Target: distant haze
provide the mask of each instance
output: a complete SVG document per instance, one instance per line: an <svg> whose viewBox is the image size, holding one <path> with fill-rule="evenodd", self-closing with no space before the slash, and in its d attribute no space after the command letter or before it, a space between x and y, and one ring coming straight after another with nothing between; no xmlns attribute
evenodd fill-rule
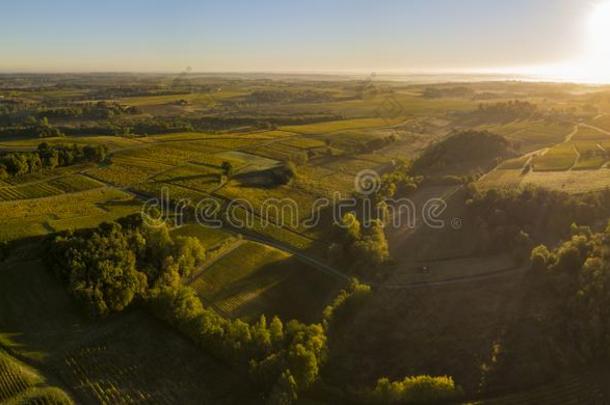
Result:
<svg viewBox="0 0 610 405"><path fill-rule="evenodd" d="M587 22L600 1L566 0L516 0L510 1L470 0L387 0L371 1L313 0L301 2L291 1L201 1L189 0L167 1L136 0L130 1L23 0L0 2L0 72L60 72L105 71L182 72L187 66L198 72L312 72L359 73L449 73L542 74L566 71L560 67L582 58L588 41Z"/></svg>

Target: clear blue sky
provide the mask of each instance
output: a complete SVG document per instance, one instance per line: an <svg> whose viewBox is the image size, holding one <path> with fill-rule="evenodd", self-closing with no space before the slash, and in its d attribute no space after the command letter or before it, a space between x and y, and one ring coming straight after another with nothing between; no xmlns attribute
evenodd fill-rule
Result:
<svg viewBox="0 0 610 405"><path fill-rule="evenodd" d="M582 48L583 22L596 0L355 0L351 1L333 0L251 0L201 1L109 0L5 0L0 3L0 71L180 71L189 65L196 71L388 71L474 69L552 63L567 59Z"/></svg>

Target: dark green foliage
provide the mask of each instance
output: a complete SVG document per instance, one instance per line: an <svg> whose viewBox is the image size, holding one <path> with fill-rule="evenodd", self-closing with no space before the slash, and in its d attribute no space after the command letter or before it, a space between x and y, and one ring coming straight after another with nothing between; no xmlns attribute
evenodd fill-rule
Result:
<svg viewBox="0 0 610 405"><path fill-rule="evenodd" d="M455 87L429 87L425 88L422 94L423 97L432 99L436 98L451 97L473 97L475 93L473 89L467 87L461 86Z"/></svg>
<svg viewBox="0 0 610 405"><path fill-rule="evenodd" d="M323 321L327 331L331 330L335 324L340 323L348 317L357 311L360 306L370 297L372 291L370 286L359 282L357 279L352 279L350 285L339 293L337 297L323 310Z"/></svg>
<svg viewBox="0 0 610 405"><path fill-rule="evenodd" d="M388 243L385 235L383 223L378 219L373 220L365 227L361 238L353 243L351 249L357 261L367 266L378 267L388 260L390 256L389 251Z"/></svg>
<svg viewBox="0 0 610 405"><path fill-rule="evenodd" d="M455 400L462 395L462 390L456 385L451 377L435 377L424 375L423 376L407 377L401 381L396 381L392 382L386 378L379 379L375 388L368 396L370 402L378 404L435 404Z"/></svg>
<svg viewBox="0 0 610 405"><path fill-rule="evenodd" d="M206 258L206 253L205 249L197 238L193 237L178 237L175 242L174 251L175 251L174 256L176 259L177 270L181 276L186 278L190 276L193 269L195 269L203 264Z"/></svg>
<svg viewBox="0 0 610 405"><path fill-rule="evenodd" d="M165 118L163 119L157 118L141 120L133 122L130 126L131 132L138 134L160 134L176 132L189 132L194 130L194 127L192 123L182 118ZM114 134L118 134L116 130Z"/></svg>
<svg viewBox="0 0 610 405"><path fill-rule="evenodd" d="M81 231L74 234L60 235L50 244L47 256L47 261L52 270L68 283L71 293L84 302L89 312L95 316L105 316L113 312L120 312L136 298L145 296L150 287L160 285L179 285L180 275L190 275L194 266L200 265L205 257L205 251L197 239L191 238L178 239L177 244L172 240L165 225L157 227L149 227L126 220L122 225L118 223L104 224L92 231Z"/></svg>
<svg viewBox="0 0 610 405"><path fill-rule="evenodd" d="M23 137L52 138L64 136L64 133L58 128L50 124L46 116L42 116L40 120L35 119L34 116L28 114L21 116L27 118L15 119L9 118L7 122L3 124L7 126L5 128L1 128L0 135L4 134L9 135ZM19 125L15 125L16 122Z"/></svg>
<svg viewBox="0 0 610 405"><path fill-rule="evenodd" d="M40 122L32 127L33 132L40 138L55 137L60 137L64 135L59 129L51 125L46 117L43 117Z"/></svg>
<svg viewBox="0 0 610 405"><path fill-rule="evenodd" d="M109 119L116 115L127 114L133 114L137 113L137 109L133 107L125 106L110 102L101 101L94 103L73 105L65 107L54 107L44 108L36 112L36 116L41 119L47 118L61 120L63 121L80 119L95 120Z"/></svg>
<svg viewBox="0 0 610 405"><path fill-rule="evenodd" d="M443 140L428 147L419 158L414 161L412 168L414 173L426 175L439 172L444 173L464 173L475 169L480 170L486 170L492 168L501 160L518 155L511 144L506 138L487 131L466 130L454 133Z"/></svg>
<svg viewBox="0 0 610 405"><path fill-rule="evenodd" d="M572 237L553 250L540 246L531 251L532 268L552 293L551 298L559 328L548 328L547 333L554 334L555 339L564 343L562 350L567 353L573 350L588 361L603 364L610 359L610 227L601 233L592 233L589 228L572 226Z"/></svg>
<svg viewBox="0 0 610 405"><path fill-rule="evenodd" d="M349 257L349 261L354 264L357 268L366 269L377 268L389 259L389 250L387 240L384 231L384 225L380 219L374 219L370 220L364 226L360 221L355 214L350 212L345 214L342 219L341 223L335 226L335 238L339 244L330 246L333 248L339 247L341 257Z"/></svg>
<svg viewBox="0 0 610 405"><path fill-rule="evenodd" d="M590 225L610 215L610 191L605 191L577 196L538 187L527 187L519 189L494 189L482 192L470 187L467 198L468 214L471 223L476 225L475 231L481 241L480 250L486 252L506 251L507 245L521 256L526 257L531 249L533 241L541 241L549 235L566 236L572 223Z"/></svg>
<svg viewBox="0 0 610 405"><path fill-rule="evenodd" d="M275 316L269 324L263 315L258 322L251 324L238 320L225 319L213 311L205 308L194 290L182 284L181 277L190 275L193 269L205 260L205 251L196 238L180 238L172 240L165 225L149 228L133 215L116 223L102 224L96 229L58 236L51 242L46 256L50 268L68 283L71 293L84 304L92 315L103 316L124 310L130 303L139 298L144 300L156 316L172 325L209 353L250 372L251 378L257 382L262 394L279 403L289 403L296 398L296 393L307 389L317 380L321 364L326 360L326 334L321 324L305 325L294 320L285 325Z"/></svg>
<svg viewBox="0 0 610 405"><path fill-rule="evenodd" d="M289 183L297 176L297 172L296 165L292 162L288 161L283 163L279 166L270 170L271 175L275 184L284 185Z"/></svg>
<svg viewBox="0 0 610 405"><path fill-rule="evenodd" d="M390 145L397 141L397 137L394 135L383 137L376 137L365 142L359 143L356 151L354 152L361 153L371 153Z"/></svg>
<svg viewBox="0 0 610 405"><path fill-rule="evenodd" d="M298 388L295 380L289 370L286 370L281 373L280 377L277 382L272 391L268 403L271 405L287 405L291 404L296 401L298 397L297 392Z"/></svg>
<svg viewBox="0 0 610 405"><path fill-rule="evenodd" d="M90 313L95 316L105 316L113 312L119 312L129 305L134 298L143 294L148 280L144 274L136 270L136 256L132 248L132 239L124 234L119 224L108 224L89 236L85 237L75 235L64 237L58 237L53 244L51 256L54 260L49 262L55 271L68 281L71 293L78 299L84 303Z"/></svg>
<svg viewBox="0 0 610 405"><path fill-rule="evenodd" d="M479 104L477 113L493 120L494 118L500 120L511 121L519 119L535 118L540 115L538 107L534 104L527 101L514 100L506 102L490 103Z"/></svg>
<svg viewBox="0 0 610 405"><path fill-rule="evenodd" d="M394 170L383 175L381 179L381 185L373 199L376 201L383 201L384 199L399 198L413 194L418 188L423 180L423 177L419 176L409 176L410 166L404 163L399 163L394 168Z"/></svg>
<svg viewBox="0 0 610 405"><path fill-rule="evenodd" d="M194 130L203 131L221 131L247 127L263 129L269 129L277 126L286 125L302 125L321 122L334 121L344 119L340 115L324 112L306 112L298 114L291 113L274 115L272 114L262 114L259 112L240 111L239 114L230 113L191 119L188 121ZM235 104L234 108L239 107ZM232 103L225 103L229 105Z"/></svg>
<svg viewBox="0 0 610 405"><path fill-rule="evenodd" d="M221 165L221 167L223 171L226 176L231 176L233 173L234 169L233 165L229 162L227 161L223 161Z"/></svg>
<svg viewBox="0 0 610 405"><path fill-rule="evenodd" d="M315 103L328 102L332 100L332 96L328 93L310 90L293 91L285 90L256 90L244 97L244 102L256 104L261 103Z"/></svg>
<svg viewBox="0 0 610 405"><path fill-rule="evenodd" d="M296 392L305 390L317 379L320 366L326 357L326 338L323 328L319 325L304 325L296 321L291 321L284 327L278 318L274 318L269 326L263 315L257 323L249 324L239 320L226 319L203 307L194 290L185 286L163 287L152 290L149 298L150 306L156 315L176 327L206 351L238 366L249 368L251 377L257 384L263 394L268 395L277 403L288 403L296 397Z"/></svg>
<svg viewBox="0 0 610 405"><path fill-rule="evenodd" d="M35 152L13 152L4 154L0 154L0 179L3 176L19 176L38 172L44 169L52 170L57 167L62 167L84 162L101 162L105 160L107 156L107 147L103 145L91 146L87 145L85 146L60 144L50 145L46 143L41 143Z"/></svg>

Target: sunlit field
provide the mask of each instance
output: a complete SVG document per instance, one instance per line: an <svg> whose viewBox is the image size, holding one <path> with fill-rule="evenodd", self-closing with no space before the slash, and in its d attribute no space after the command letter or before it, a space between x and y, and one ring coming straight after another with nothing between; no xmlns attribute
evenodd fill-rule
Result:
<svg viewBox="0 0 610 405"><path fill-rule="evenodd" d="M38 2L23 0L0 5L0 405L229 404L252 405L603 405L610 404L610 255L610 0L543 2L437 1L315 2L182 0L146 2Z"/></svg>

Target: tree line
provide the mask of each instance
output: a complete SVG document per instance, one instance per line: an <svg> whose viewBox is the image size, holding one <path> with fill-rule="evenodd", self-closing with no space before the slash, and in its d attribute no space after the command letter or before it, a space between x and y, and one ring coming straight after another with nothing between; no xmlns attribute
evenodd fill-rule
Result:
<svg viewBox="0 0 610 405"><path fill-rule="evenodd" d="M566 237L572 223L591 225L610 216L610 189L582 195L572 195L535 186L527 186L520 188L511 188L480 190L471 185L467 190L466 199L468 222L474 225L473 233L477 238L480 253L499 252L510 250L518 259L526 259L533 245L551 235Z"/></svg>
<svg viewBox="0 0 610 405"><path fill-rule="evenodd" d="M46 143L40 143L35 151L31 152L12 152L0 154L0 178L4 178L35 173L45 170L51 170L58 167L62 167L84 162L102 162L106 160L108 151L106 145L88 145L82 146L75 144L70 145L66 144L58 144L50 145Z"/></svg>
<svg viewBox="0 0 610 405"><path fill-rule="evenodd" d="M34 113L38 119L48 118L62 120L87 119L93 120L102 119L108 119L114 116L124 114L136 114L139 112L136 107L129 106L125 106L115 103L101 101L93 103L86 103L76 104L60 107L46 107L38 109Z"/></svg>
<svg viewBox="0 0 610 405"><path fill-rule="evenodd" d="M206 249L196 237L172 237L166 225L162 222L153 227L145 225L141 216L136 214L111 223L104 223L94 229L63 232L52 238L47 245L46 259L48 268L65 283L70 292L92 317L102 317L123 311L131 305L144 305L156 316L174 327L208 353L247 372L248 380L257 390L267 404L290 404L298 399L299 394L313 387L320 379L320 372L328 357L327 339L335 333L336 327L357 311L371 295L371 287L354 280L323 311L321 324L306 324L293 320L286 323L274 316L269 322L263 314L256 322L248 323L238 319L226 319L203 305L195 290L182 283L206 260ZM408 397L445 399L452 383L444 378L412 377L424 383L413 383L411 379L391 384L389 392L385 387L385 379L380 379L377 388L361 390L357 397L358 402L391 403L401 402Z"/></svg>
<svg viewBox="0 0 610 405"><path fill-rule="evenodd" d="M291 321L285 324L276 316L269 323L264 316L252 325L239 320L226 319L203 306L195 291L181 282L205 260L205 249L196 238L172 238L166 225L161 224L157 227L146 227L137 214L114 223L102 224L96 229L58 235L49 245L46 257L49 268L66 283L70 292L83 306L91 316L101 317L122 311L133 303L144 303L156 316L172 325L209 353L246 370L252 381L269 402L281 404L290 403L296 399L297 393L306 389L317 379L320 368L326 357L326 336L324 328L320 324L305 325L297 321Z"/></svg>
<svg viewBox="0 0 610 405"><path fill-rule="evenodd" d="M589 227L572 225L570 237L554 249L541 244L531 251L531 268L552 293L553 308L559 324L557 329L550 329L562 337L561 341L570 342L569 350L573 350L590 364L605 364L610 358L610 225L603 231L594 234ZM580 359L572 357L572 361Z"/></svg>

